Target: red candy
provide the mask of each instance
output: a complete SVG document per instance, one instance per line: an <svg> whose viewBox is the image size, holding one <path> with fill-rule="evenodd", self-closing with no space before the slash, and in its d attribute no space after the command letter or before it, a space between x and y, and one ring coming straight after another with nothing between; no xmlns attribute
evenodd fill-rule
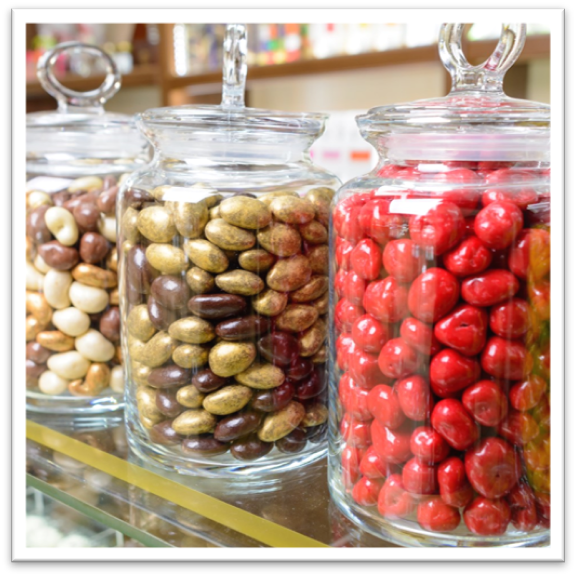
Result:
<svg viewBox="0 0 576 576"><path fill-rule="evenodd" d="M446 399L438 402L434 408L431 417L431 422L432 426L446 441L450 446L457 450L464 450L470 446L478 439L479 433L478 427L465 409L461 402L455 399Z"/></svg>
<svg viewBox="0 0 576 576"><path fill-rule="evenodd" d="M498 336L509 339L514 339L519 338L527 332L530 326L529 311L529 307L526 301L518 298L515 298L507 302L492 307L490 313L489 322L491 330Z"/></svg>
<svg viewBox="0 0 576 576"><path fill-rule="evenodd" d="M345 410L358 420L365 421L369 421L373 419L368 407L368 390L356 386L350 377L348 373L345 373L340 380L339 387L339 398Z"/></svg>
<svg viewBox="0 0 576 576"><path fill-rule="evenodd" d="M465 226L465 222L459 207L455 204L451 202L440 201L438 205L428 211L425 215L417 216L413 216L410 220L409 226L411 239L418 245L424 248L431 248L436 256L440 255L455 245L463 235Z"/></svg>
<svg viewBox="0 0 576 576"><path fill-rule="evenodd" d="M409 283L413 281L420 272L421 260L415 255L418 249L412 240L406 239L400 239L391 241L387 243L383 253L383 264L388 274L394 277L398 282L405 283Z"/></svg>
<svg viewBox="0 0 576 576"><path fill-rule="evenodd" d="M343 439L350 445L360 448L366 448L371 445L370 426L368 422L357 420L349 414L345 414L340 424L340 432Z"/></svg>
<svg viewBox="0 0 576 576"><path fill-rule="evenodd" d="M346 271L351 269L351 263L350 259L352 250L353 250L354 246L351 242L340 237L336 237L335 250L336 261L340 270L346 270Z"/></svg>
<svg viewBox="0 0 576 576"><path fill-rule="evenodd" d="M509 398L511 406L518 411L527 411L536 407L546 390L547 386L546 381L537 375L529 375L527 379L513 385L509 392Z"/></svg>
<svg viewBox="0 0 576 576"><path fill-rule="evenodd" d="M410 442L410 432L404 429L391 430L382 425L375 419L371 425L371 431L373 446L378 455L385 461L395 464L400 464L406 461L411 457Z"/></svg>
<svg viewBox="0 0 576 576"><path fill-rule="evenodd" d="M468 278L462 282L461 290L462 298L468 303L476 306L485 307L498 304L514 296L519 289L519 283L513 274L505 270L496 269L487 271L478 275Z"/></svg>
<svg viewBox="0 0 576 576"><path fill-rule="evenodd" d="M381 491L382 482L377 480L363 477L354 485L352 492L353 499L359 504L365 506L373 506L377 504L379 492Z"/></svg>
<svg viewBox="0 0 576 576"><path fill-rule="evenodd" d="M354 341L351 335L347 333L341 333L338 337L336 342L337 362L339 368L343 371L347 371L349 366L349 361L352 354L356 348Z"/></svg>
<svg viewBox="0 0 576 576"><path fill-rule="evenodd" d="M392 199L374 199L367 202L359 214L358 218L358 222L364 234L380 244L384 244L392 238L397 238L402 237L405 220L404 216L397 214L390 214L389 209Z"/></svg>
<svg viewBox="0 0 576 576"><path fill-rule="evenodd" d="M404 318L407 314L407 291L406 287L398 283L393 277L389 277L382 280L371 282L367 287L364 295L363 302L364 307L367 312L379 320L386 323L394 323Z"/></svg>
<svg viewBox="0 0 576 576"><path fill-rule="evenodd" d="M355 194L339 202L334 209L333 214L333 221L334 227L338 235L355 245L363 236L363 231L359 221L359 217L363 206L367 199L366 195Z"/></svg>
<svg viewBox="0 0 576 576"><path fill-rule="evenodd" d="M374 387L370 392L368 397L368 401L370 412L379 423L391 429L396 429L404 422L405 416L401 409L399 400L393 388L382 384Z"/></svg>
<svg viewBox="0 0 576 576"><path fill-rule="evenodd" d="M517 341L512 341L495 336L489 339L481 356L481 364L483 369L489 374L497 378L508 380L518 380L522 379L529 373L532 368L533 363L532 358L523 344Z"/></svg>
<svg viewBox="0 0 576 576"><path fill-rule="evenodd" d="M447 270L457 277L465 277L482 272L488 268L492 260L492 252L482 243L478 237L472 235L465 238L454 248L443 255L443 263Z"/></svg>
<svg viewBox="0 0 576 576"><path fill-rule="evenodd" d="M471 448L466 452L465 459L466 474L473 488L479 493L487 498L499 498L506 495L515 485L520 474L516 455L511 445L505 440L495 437L482 439L479 444Z"/></svg>
<svg viewBox="0 0 576 576"><path fill-rule="evenodd" d="M438 434L432 427L422 426L415 429L411 436L410 444L412 453L421 461L429 465L435 464L445 459L448 455L450 448L441 435Z"/></svg>
<svg viewBox="0 0 576 576"><path fill-rule="evenodd" d="M409 419L416 421L422 421L429 417L432 409L433 401L429 383L421 376L416 375L412 375L397 381L394 386L402 410Z"/></svg>
<svg viewBox="0 0 576 576"><path fill-rule="evenodd" d="M516 529L524 532L528 532L534 529L538 521L536 506L536 500L532 489L526 484L519 482L506 497L509 506L511 511L511 520L512 524Z"/></svg>
<svg viewBox="0 0 576 576"><path fill-rule="evenodd" d="M443 398L448 398L453 396L466 387L477 381L480 375L480 367L476 359L466 357L451 349L444 349L433 357L430 366L430 381L432 389L435 394Z"/></svg>
<svg viewBox="0 0 576 576"><path fill-rule="evenodd" d="M417 520L421 527L427 530L438 532L450 532L456 529L460 523L460 514L457 508L448 505L439 497L433 497L422 502L418 505L417 514Z"/></svg>
<svg viewBox="0 0 576 576"><path fill-rule="evenodd" d="M416 506L415 501L411 494L406 491L403 485L401 474L393 474L386 479L378 497L378 510L380 514L386 518L393 519L405 518L413 512Z"/></svg>
<svg viewBox="0 0 576 576"><path fill-rule="evenodd" d="M362 452L357 447L349 446L345 446L342 452L341 458L342 466L342 476L345 487L350 487L357 482L360 477L359 465L362 457Z"/></svg>
<svg viewBox="0 0 576 576"><path fill-rule="evenodd" d="M482 350L485 344L488 320L486 312L482 309L466 304L460 306L455 309L448 315L438 321L434 328L434 334L440 342L467 356L475 356Z"/></svg>
<svg viewBox="0 0 576 576"><path fill-rule="evenodd" d="M529 442L537 436L539 431L538 425L532 416L528 413L524 412L512 411L498 426L498 433L514 445L523 446Z"/></svg>
<svg viewBox="0 0 576 576"><path fill-rule="evenodd" d="M405 489L409 492L415 494L435 494L438 489L436 477L436 471L433 466L429 466L417 458L413 458L404 464L402 472L402 478Z"/></svg>
<svg viewBox="0 0 576 576"><path fill-rule="evenodd" d="M487 380L483 380L467 388L462 395L462 402L465 407L479 424L491 427L497 426L505 417L508 411L508 404L506 396L498 385L491 381Z"/></svg>
<svg viewBox="0 0 576 576"><path fill-rule="evenodd" d="M351 262L352 268L357 275L366 280L373 280L379 277L380 269L381 251L377 244L372 240L368 239L364 239L357 244L352 251L351 256Z"/></svg>
<svg viewBox="0 0 576 576"><path fill-rule="evenodd" d="M358 348L350 355L349 366L349 370L351 377L357 386L364 388L370 389L386 380L385 379L380 369L378 356L364 352L364 351Z"/></svg>
<svg viewBox="0 0 576 576"><path fill-rule="evenodd" d="M378 358L378 365L381 371L384 375L395 379L404 377L415 371L417 363L417 357L415 352L402 338L396 338L388 341L382 349Z"/></svg>
<svg viewBox="0 0 576 576"><path fill-rule="evenodd" d="M360 463L360 470L363 475L368 478L386 478L392 474L397 473L398 467L394 464L388 462L381 458L371 445L366 451Z"/></svg>
<svg viewBox="0 0 576 576"><path fill-rule="evenodd" d="M459 296L459 283L455 276L443 269L439 268L430 268L414 280L408 293L408 307L413 316L422 321L429 323L434 322L446 315L455 305Z"/></svg>
<svg viewBox="0 0 576 576"><path fill-rule="evenodd" d="M511 518L511 513L510 508L504 499L491 500L481 496L477 496L465 509L463 515L464 521L469 530L475 534L485 536L495 536L504 534Z"/></svg>
<svg viewBox="0 0 576 576"><path fill-rule="evenodd" d="M440 350L441 345L435 336L431 327L423 322L414 318L406 318L402 323L400 329L400 335L411 347L421 354L428 356L436 354Z"/></svg>
<svg viewBox="0 0 576 576"><path fill-rule="evenodd" d="M360 306L353 304L345 299L341 299L336 305L334 312L335 316L335 322L339 330L350 331L355 320L364 314L364 309Z"/></svg>
<svg viewBox="0 0 576 576"><path fill-rule="evenodd" d="M390 331L387 325L383 324L368 314L358 317L352 328L352 337L356 345L366 352L375 354L379 353L384 345L390 339Z"/></svg>
<svg viewBox="0 0 576 576"><path fill-rule="evenodd" d="M510 202L492 202L478 213L475 220L474 230L479 239L488 247L492 249L498 250L506 248L511 245L514 239L523 227L523 218L521 210L514 204Z"/></svg>
<svg viewBox="0 0 576 576"><path fill-rule="evenodd" d="M362 306L364 296L368 282L354 271L350 271L340 280L340 284L338 286L338 276L336 279L336 289L340 297L346 298L350 302L355 305Z"/></svg>
<svg viewBox="0 0 576 576"><path fill-rule="evenodd" d="M521 231L509 253L508 264L511 271L520 278L526 280L529 274L533 280L542 280L550 271L550 233L542 229L526 229Z"/></svg>
<svg viewBox="0 0 576 576"><path fill-rule="evenodd" d="M466 506L473 497L473 490L467 478L464 463L458 457L452 457L443 461L438 467L437 476L441 498L447 504L451 506L460 507Z"/></svg>

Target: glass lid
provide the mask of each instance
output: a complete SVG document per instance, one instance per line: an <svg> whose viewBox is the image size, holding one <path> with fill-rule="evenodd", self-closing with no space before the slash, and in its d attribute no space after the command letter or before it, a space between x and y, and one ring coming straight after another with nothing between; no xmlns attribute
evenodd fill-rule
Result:
<svg viewBox="0 0 576 576"><path fill-rule="evenodd" d="M452 77L452 90L446 97L420 100L409 103L377 107L356 118L363 137L387 148L392 159L431 160L479 160L548 161L550 138L550 107L546 104L507 97L503 89L504 76L517 59L524 46L526 34L526 24L503 24L501 37L492 55L482 64L473 67L467 60L462 49L463 24L442 24L439 40L440 58Z"/></svg>

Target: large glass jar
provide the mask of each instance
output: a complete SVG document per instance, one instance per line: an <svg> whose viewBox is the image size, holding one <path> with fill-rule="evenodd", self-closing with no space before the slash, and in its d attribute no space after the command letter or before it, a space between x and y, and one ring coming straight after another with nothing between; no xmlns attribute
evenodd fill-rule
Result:
<svg viewBox="0 0 576 576"><path fill-rule="evenodd" d="M550 517L550 269L549 106L504 96L502 78L521 50L525 39L525 25L505 25L496 51L484 65L469 66L461 50L462 25L443 25L440 36L440 54L454 81L449 97L373 109L357 119L362 136L378 149L381 161L373 171L346 184L337 194L332 212L331 277L331 358L329 478L331 493L340 509L362 526L397 543L418 546L517 546L547 543Z"/></svg>
<svg viewBox="0 0 576 576"><path fill-rule="evenodd" d="M250 474L300 466L324 455L327 413L326 345L326 316L328 309L328 236L329 204L338 185L337 178L309 162L308 148L323 131L325 116L316 114L289 114L243 107L246 39L243 26L230 25L225 45L223 105L150 109L142 115L142 130L156 149L153 163L126 179L119 197L120 288L124 355L127 360L127 415L129 440L136 452L174 470L197 475Z"/></svg>
<svg viewBox="0 0 576 576"><path fill-rule="evenodd" d="M42 58L38 66L38 76L44 88L58 100L58 111L27 114L26 271L26 340L27 408L34 411L52 413L91 413L115 410L123 406L123 390L124 382L120 344L120 317L118 304L115 206L119 182L128 173L145 163L147 146L130 116L105 113L101 105L120 88L120 77L113 59L96 47L73 42L61 44ZM102 59L107 67L107 77L99 89L79 94L62 86L54 76L52 68L58 57L72 51Z"/></svg>

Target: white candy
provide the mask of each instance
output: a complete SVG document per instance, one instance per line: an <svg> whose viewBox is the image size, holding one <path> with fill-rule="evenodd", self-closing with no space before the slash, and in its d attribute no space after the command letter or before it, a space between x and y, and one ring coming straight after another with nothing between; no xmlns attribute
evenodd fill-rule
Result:
<svg viewBox="0 0 576 576"><path fill-rule="evenodd" d="M67 389L69 381L52 371L48 370L40 375L38 383L38 386L41 392L48 395L58 395L64 393Z"/></svg>
<svg viewBox="0 0 576 576"><path fill-rule="evenodd" d="M73 281L71 273L67 271L61 271L53 269L48 271L48 272L44 278L43 289L44 295L49 304L54 308L58 310L70 306L69 289Z"/></svg>
<svg viewBox="0 0 576 576"><path fill-rule="evenodd" d="M29 262L26 262L26 290L41 291L43 287L45 276L35 268L33 264Z"/></svg>
<svg viewBox="0 0 576 576"><path fill-rule="evenodd" d="M83 378L86 374L91 363L81 354L77 351L69 351L50 356L47 362L48 368L62 378L72 380Z"/></svg>
<svg viewBox="0 0 576 576"><path fill-rule="evenodd" d="M123 393L124 391L125 384L123 368L122 366L115 366L111 371L111 375L109 385L112 390L117 393Z"/></svg>
<svg viewBox="0 0 576 576"><path fill-rule="evenodd" d="M106 362L112 359L115 352L115 348L113 344L102 335L98 330L90 329L84 334L75 339L75 348L83 357L95 362Z"/></svg>
<svg viewBox="0 0 576 576"><path fill-rule="evenodd" d="M34 265L37 270L44 274L53 269L53 268L49 266L39 254L37 254L34 260Z"/></svg>
<svg viewBox="0 0 576 576"><path fill-rule="evenodd" d="M74 192L86 190L87 191L101 189L103 186L103 181L100 177L94 176L86 176L75 179L68 188L68 191L74 193Z"/></svg>
<svg viewBox="0 0 576 576"><path fill-rule="evenodd" d="M116 224L116 220L114 216L107 216L99 218L97 225L98 230L105 238L111 242L116 243L117 239Z"/></svg>
<svg viewBox="0 0 576 576"><path fill-rule="evenodd" d="M86 313L91 314L100 312L108 306L109 302L109 294L105 290L83 284L79 282L73 282L70 287L69 292L69 297L73 305L77 308Z"/></svg>
<svg viewBox="0 0 576 576"><path fill-rule="evenodd" d="M89 316L85 312L73 307L70 307L53 312L52 323L62 332L67 335L74 337L82 335L89 329L91 321Z"/></svg>
<svg viewBox="0 0 576 576"><path fill-rule="evenodd" d="M72 213L63 207L53 206L47 210L44 217L46 225L50 231L60 243L66 246L72 246L77 242L79 232L76 222Z"/></svg>

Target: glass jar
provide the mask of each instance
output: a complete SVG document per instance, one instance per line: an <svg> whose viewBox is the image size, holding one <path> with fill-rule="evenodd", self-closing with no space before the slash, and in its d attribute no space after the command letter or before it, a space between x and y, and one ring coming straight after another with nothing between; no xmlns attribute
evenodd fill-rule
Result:
<svg viewBox="0 0 576 576"><path fill-rule="evenodd" d="M344 513L368 530L399 544L418 546L520 546L549 542L550 496L550 234L549 141L550 111L547 105L505 97L502 78L524 46L525 25L506 25L494 54L481 66L468 65L461 48L462 24L444 24L440 34L440 56L453 77L453 88L448 97L374 109L356 119L363 137L378 149L381 158L375 170L346 184L336 195L332 213L331 248L331 358L329 479L332 496Z"/></svg>
<svg viewBox="0 0 576 576"><path fill-rule="evenodd" d="M325 115L281 113L243 107L246 42L244 26L230 25L225 43L223 105L150 109L141 116L141 128L156 150L153 163L126 179L119 196L120 289L124 355L127 360L127 414L129 441L137 453L173 470L197 475L220 476L260 473L307 464L323 456L327 424L326 317L328 309L328 233L329 207L338 179L310 162L308 148L323 131Z"/></svg>
<svg viewBox="0 0 576 576"><path fill-rule="evenodd" d="M120 344L120 317L118 303L115 205L119 182L124 175L145 163L147 147L130 116L105 113L101 105L120 89L120 77L113 59L96 47L73 42L59 45L43 57L38 65L38 76L44 88L58 100L58 111L27 114L26 271L26 342L27 408L34 411L52 413L94 413L122 408L124 382ZM84 93L77 93L61 85L54 76L52 68L59 56L72 51L79 51L103 60L107 68L107 77L99 89Z"/></svg>

